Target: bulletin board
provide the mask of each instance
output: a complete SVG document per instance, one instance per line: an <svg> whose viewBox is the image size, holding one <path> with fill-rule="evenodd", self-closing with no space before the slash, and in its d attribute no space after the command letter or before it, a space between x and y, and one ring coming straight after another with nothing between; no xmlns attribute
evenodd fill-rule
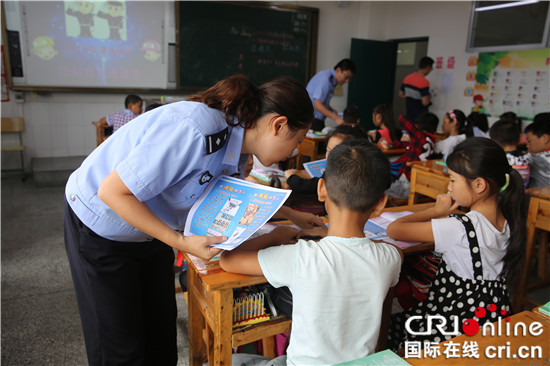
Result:
<svg viewBox="0 0 550 366"><path fill-rule="evenodd" d="M497 117L505 112L512 111L524 119L531 120L536 114L550 110L549 88L550 82L549 74L550 66L550 49L541 49L495 52L479 53L476 75L475 94L483 95L486 114L492 116Z"/></svg>

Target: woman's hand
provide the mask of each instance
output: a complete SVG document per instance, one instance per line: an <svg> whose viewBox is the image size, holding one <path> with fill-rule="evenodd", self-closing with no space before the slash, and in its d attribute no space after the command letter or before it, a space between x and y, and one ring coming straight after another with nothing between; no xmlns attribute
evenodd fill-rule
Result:
<svg viewBox="0 0 550 366"><path fill-rule="evenodd" d="M390 147L390 145L386 139L382 137L379 141L378 144L382 150L388 150Z"/></svg>
<svg viewBox="0 0 550 366"><path fill-rule="evenodd" d="M324 225L323 219L318 216L311 213L294 210L291 215L290 220L295 224L303 229L309 229L320 226Z"/></svg>
<svg viewBox="0 0 550 366"><path fill-rule="evenodd" d="M439 194L436 199L436 203L434 208L439 218L440 217L445 217L454 211L458 209L459 204L453 200L450 192L443 194Z"/></svg>
<svg viewBox="0 0 550 366"><path fill-rule="evenodd" d="M298 170L296 169L286 169L284 173L286 178L288 178L293 175L298 174Z"/></svg>
<svg viewBox="0 0 550 366"><path fill-rule="evenodd" d="M194 255L205 261L209 260L213 257L221 252L221 249L214 248L210 247L211 245L218 244L228 239L224 236L202 236L194 235L192 236L182 236L182 244L175 247L181 251Z"/></svg>
<svg viewBox="0 0 550 366"><path fill-rule="evenodd" d="M279 225L272 231L268 234L271 238L271 243L284 244L294 244L301 235L301 231L297 229L287 225Z"/></svg>

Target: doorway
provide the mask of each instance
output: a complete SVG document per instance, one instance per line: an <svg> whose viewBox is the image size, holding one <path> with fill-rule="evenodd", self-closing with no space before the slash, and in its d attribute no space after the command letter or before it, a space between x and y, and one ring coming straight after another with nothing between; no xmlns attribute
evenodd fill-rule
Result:
<svg viewBox="0 0 550 366"><path fill-rule="evenodd" d="M398 95L403 79L409 74L418 70L418 64L421 58L427 56L428 42L427 36L422 38L400 39L393 40L391 41L397 43L397 54L394 86L393 91L393 103L392 103L394 114L397 118L400 114L406 115L406 108L405 99L399 97Z"/></svg>

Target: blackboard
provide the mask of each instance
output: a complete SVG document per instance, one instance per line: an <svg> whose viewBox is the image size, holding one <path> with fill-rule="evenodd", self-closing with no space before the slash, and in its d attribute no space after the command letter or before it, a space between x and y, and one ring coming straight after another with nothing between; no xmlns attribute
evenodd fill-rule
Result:
<svg viewBox="0 0 550 366"><path fill-rule="evenodd" d="M312 77L315 70L315 59L317 43L318 9L314 8L273 5L262 3L185 1L178 3L178 42L179 88L205 88L230 75L241 74L248 76L257 85L278 76L289 76L306 85L308 80Z"/></svg>

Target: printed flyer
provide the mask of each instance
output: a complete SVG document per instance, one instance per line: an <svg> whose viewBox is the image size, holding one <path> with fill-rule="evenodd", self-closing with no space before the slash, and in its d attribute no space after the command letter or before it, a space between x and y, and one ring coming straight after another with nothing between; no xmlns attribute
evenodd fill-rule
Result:
<svg viewBox="0 0 550 366"><path fill-rule="evenodd" d="M184 235L219 236L227 236L228 240L212 247L228 250L232 250L247 239L267 222L279 209L290 195L291 191L274 188L222 175L212 182L193 206L189 213L185 227Z"/></svg>
<svg viewBox="0 0 550 366"><path fill-rule="evenodd" d="M303 164L304 168L308 174L312 177L320 178L323 174L326 168L326 163L327 163L326 159L321 159L323 160L320 160L309 162Z"/></svg>
<svg viewBox="0 0 550 366"><path fill-rule="evenodd" d="M413 213L409 211L403 211L401 212L384 212L379 216L368 220L364 226L364 230L365 236L372 240L378 240L393 244L403 248L419 244L419 242L414 242L398 241L391 238L386 234L386 230L389 224L399 218Z"/></svg>

